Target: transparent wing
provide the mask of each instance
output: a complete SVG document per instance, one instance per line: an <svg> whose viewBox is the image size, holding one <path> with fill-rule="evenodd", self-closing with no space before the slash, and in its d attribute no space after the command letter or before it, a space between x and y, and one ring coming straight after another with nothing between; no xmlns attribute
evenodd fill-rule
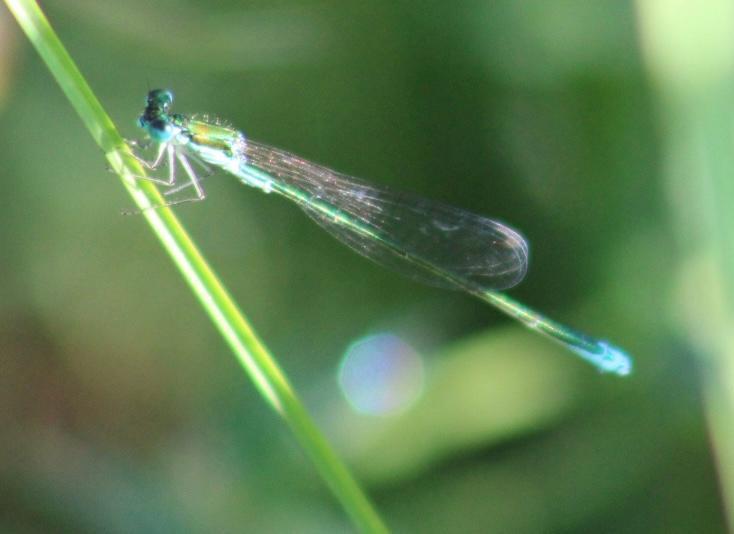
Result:
<svg viewBox="0 0 734 534"><path fill-rule="evenodd" d="M369 259L412 278L434 286L465 290L488 289L506 289L519 283L527 271L528 248L525 240L518 232L500 222L460 209L412 195L374 186L307 161L287 152L248 140L245 152L247 159L240 172L247 174L250 165L272 176L274 190L297 202L308 215L335 237Z"/></svg>

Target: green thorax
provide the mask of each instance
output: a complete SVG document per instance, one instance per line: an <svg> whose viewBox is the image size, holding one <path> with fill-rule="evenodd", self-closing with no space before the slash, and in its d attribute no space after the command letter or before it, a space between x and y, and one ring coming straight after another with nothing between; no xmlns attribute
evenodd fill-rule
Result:
<svg viewBox="0 0 734 534"><path fill-rule="evenodd" d="M239 131L227 126L213 123L200 119L177 116L175 121L186 133L189 137L190 141L200 147L205 147L212 150L225 152L228 156L240 154L244 149L244 137Z"/></svg>

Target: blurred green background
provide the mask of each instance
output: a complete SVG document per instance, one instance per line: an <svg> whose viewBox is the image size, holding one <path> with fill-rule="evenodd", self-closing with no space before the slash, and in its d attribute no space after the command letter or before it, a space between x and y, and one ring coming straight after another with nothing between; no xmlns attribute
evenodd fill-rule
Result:
<svg viewBox="0 0 734 534"><path fill-rule="evenodd" d="M220 175L206 181L208 200L176 210L291 379L327 435L350 464L390 526L401 532L724 532L725 516L704 412L694 345L679 324L688 311L678 263L656 103L645 68L634 4L625 2L401 1L235 1L49 0L43 3L48 17L124 136L139 137L135 124L149 87L175 90L175 111L209 113L226 119L250 136L344 172L499 218L524 232L532 248L528 277L511 295L550 315L626 348L635 358L635 373L627 379L606 376L467 295L424 287L371 264L331 238L294 206ZM140 217L119 215L131 205L123 187L4 6L0 10L0 181L0 530L11 532L346 532L352 527L286 428L259 397ZM336 380L345 352L355 341L383 333L397 337L415 350L420 386L397 412L369 415L355 411ZM400 378L394 388L416 385Z"/></svg>

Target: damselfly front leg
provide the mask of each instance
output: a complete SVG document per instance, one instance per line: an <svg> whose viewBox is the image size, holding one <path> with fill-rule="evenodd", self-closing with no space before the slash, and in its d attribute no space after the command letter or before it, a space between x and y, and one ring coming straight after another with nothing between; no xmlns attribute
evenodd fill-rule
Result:
<svg viewBox="0 0 734 534"><path fill-rule="evenodd" d="M168 167L168 178L165 179L154 176L140 175L134 175L135 179L146 180L168 187L173 187L176 183L176 174L174 160L175 146L171 143L162 143L158 145L158 151L154 159L150 161L138 154L135 150L131 150L133 157L143 166L147 169L153 171L158 170L166 157L166 163ZM137 146L138 142L131 146Z"/></svg>
<svg viewBox="0 0 734 534"><path fill-rule="evenodd" d="M213 174L212 169L194 154L186 153L184 146L171 142L159 144L157 152L153 159L149 160L132 150L131 151L136 160L147 169L155 171L165 164L168 168L168 176L164 178L144 175L134 175L135 179L151 181L167 188L163 193L167 197L190 187L194 188L195 196L171 201L155 207L170 206L190 202L196 202L206 199L206 194L200 182L203 178ZM181 183L177 183L177 169L179 165L189 179ZM204 176L199 176L190 161L195 162L204 172Z"/></svg>

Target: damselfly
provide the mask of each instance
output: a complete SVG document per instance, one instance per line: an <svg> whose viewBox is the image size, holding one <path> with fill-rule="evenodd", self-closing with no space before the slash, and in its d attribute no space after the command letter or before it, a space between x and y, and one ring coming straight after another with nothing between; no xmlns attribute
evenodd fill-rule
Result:
<svg viewBox="0 0 734 534"><path fill-rule="evenodd" d="M622 350L609 343L578 332L543 315L499 292L519 283L525 275L528 261L528 245L520 234L503 223L451 206L368 184L305 160L288 152L250 140L234 128L206 118L170 113L174 95L169 91L159 89L148 92L145 110L137 122L158 149L152 162L139 158L149 169L158 169L163 163L168 165L168 178L148 178L169 188L167 194L191 186L195 192L195 197L168 203L205 199L205 194L193 163L209 170L211 166L227 171L245 184L269 193L277 193L294 202L310 217L335 237L369 259L429 285L465 291L494 306L531 329L559 342L602 371L625 375L631 373L631 358ZM182 167L188 179L186 183L176 184L176 166Z"/></svg>

